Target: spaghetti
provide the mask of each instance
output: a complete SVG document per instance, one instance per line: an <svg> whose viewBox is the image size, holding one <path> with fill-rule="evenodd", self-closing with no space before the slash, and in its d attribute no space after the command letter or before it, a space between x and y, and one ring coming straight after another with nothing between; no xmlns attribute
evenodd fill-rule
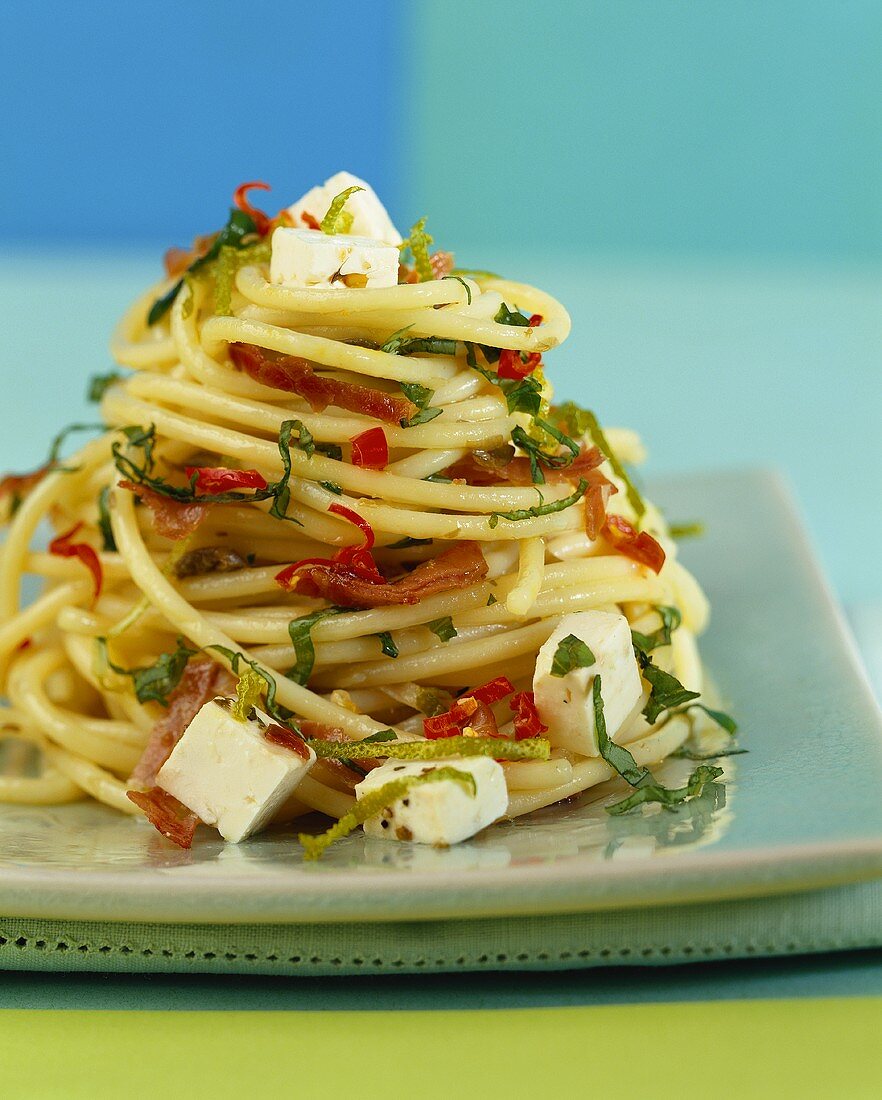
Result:
<svg viewBox="0 0 882 1100"><path fill-rule="evenodd" d="M494 735L512 740L528 729L536 655L566 613L595 610L625 613L637 637L660 631L665 609L675 609L675 629L652 653L653 666L676 679L692 699L703 687L695 640L708 618L706 598L680 563L663 517L631 487L625 467L643 456L633 432L588 426L576 410L554 408L543 358L566 338L571 322L560 302L530 286L485 274L426 278L403 266L397 287L298 288L269 282L269 232L286 218L258 220L247 204L238 239L231 230L174 259L176 274L135 302L113 338L112 353L132 373L107 385L100 406L106 430L65 461L0 485L10 524L0 559L0 659L8 706L2 714L6 762L0 800L50 804L90 796L123 813L141 812L126 793L166 731L217 690L230 692L244 664L260 672L277 711L295 727L350 741L380 735L413 742L424 736L424 719L454 712L457 698L494 678L506 678L516 696L479 704ZM607 760L552 747L544 759L515 758L504 764L511 817L531 812L608 780L618 770ZM652 723L638 710L616 736L640 768L664 759L689 737L695 714L669 707ZM288 816L315 810L339 819L353 810L353 771L323 759L297 789ZM23 576L42 581L39 597L20 607ZM46 518L58 532L47 553L35 547ZM207 667L215 671L205 691L194 682Z"/></svg>

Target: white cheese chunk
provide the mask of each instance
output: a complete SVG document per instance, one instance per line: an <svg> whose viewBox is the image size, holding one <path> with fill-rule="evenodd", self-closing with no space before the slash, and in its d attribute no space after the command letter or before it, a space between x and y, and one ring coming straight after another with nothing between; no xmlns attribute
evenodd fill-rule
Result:
<svg viewBox="0 0 882 1100"><path fill-rule="evenodd" d="M310 769L317 757L304 743L302 754L267 740L262 732L274 721L258 709L252 719L242 723L231 714L230 700L219 698L204 704L193 719L157 775L157 784L198 815L205 824L215 826L226 841L238 842L265 826Z"/></svg>
<svg viewBox="0 0 882 1100"><path fill-rule="evenodd" d="M273 232L270 271L271 283L301 288L390 287L398 284L399 250L378 240L348 235L331 235L314 230L279 227Z"/></svg>
<svg viewBox="0 0 882 1100"><path fill-rule="evenodd" d="M392 781L418 775L442 767L451 767L471 774L477 783L474 796L460 783L454 780L443 780L414 787L407 795L364 823L364 831L369 836L410 841L438 846L452 845L473 836L503 815L507 809L508 797L503 770L497 762L487 757L425 761L391 761L369 772L366 778L355 787L356 798L360 800L367 794Z"/></svg>
<svg viewBox="0 0 882 1100"><path fill-rule="evenodd" d="M397 246L401 244L403 238L391 221L385 208L369 184L348 172L343 171L334 175L323 184L313 188L287 209L295 226L305 225L302 216L305 212L319 223L325 217L334 198L349 187L358 186L364 189L351 195L346 201L345 210L353 215L351 233L375 239Z"/></svg>
<svg viewBox="0 0 882 1100"><path fill-rule="evenodd" d="M597 611L586 611L565 616L548 640L542 645L537 656L533 685L536 704L543 721L549 728L547 735L553 746L569 749L590 756L598 756L593 703L593 686L596 673L601 675L601 689L607 733L611 740L634 709L642 694L642 680L633 650L630 626L624 615ZM588 645L595 658L595 663L587 668L576 668L562 676L552 676L551 669L559 643L571 634Z"/></svg>

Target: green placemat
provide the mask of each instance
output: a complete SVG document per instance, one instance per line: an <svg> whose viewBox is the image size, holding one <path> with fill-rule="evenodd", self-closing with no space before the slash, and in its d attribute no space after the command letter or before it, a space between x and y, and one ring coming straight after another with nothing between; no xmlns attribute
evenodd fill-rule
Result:
<svg viewBox="0 0 882 1100"><path fill-rule="evenodd" d="M218 925L95 922L15 918L0 919L0 967L15 970L327 975L342 974L564 969L616 965L661 965L717 959L788 955L882 946L882 879L873 882L808 893L675 907L489 919L350 924Z"/></svg>

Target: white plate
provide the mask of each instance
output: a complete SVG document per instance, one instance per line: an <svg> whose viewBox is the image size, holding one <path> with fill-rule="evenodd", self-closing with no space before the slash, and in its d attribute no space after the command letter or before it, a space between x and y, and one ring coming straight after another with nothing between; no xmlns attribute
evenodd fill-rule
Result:
<svg viewBox="0 0 882 1100"><path fill-rule="evenodd" d="M318 864L304 864L292 832L271 832L239 846L225 845L203 829L189 853L175 849L145 824L89 803L53 808L0 807L0 914L38 917L207 922L248 922L380 920L582 910L763 894L814 887L882 875L882 722L849 637L823 580L786 492L773 474L750 472L687 477L654 486L653 494L674 521L702 519L708 534L683 546L683 557L703 582L713 605L713 624L701 647L728 707L737 716L748 755L726 759L726 786L676 811L610 818L597 790L577 801L490 830L470 843L441 851L354 836L334 846ZM660 773L670 780L690 765L674 760Z"/></svg>

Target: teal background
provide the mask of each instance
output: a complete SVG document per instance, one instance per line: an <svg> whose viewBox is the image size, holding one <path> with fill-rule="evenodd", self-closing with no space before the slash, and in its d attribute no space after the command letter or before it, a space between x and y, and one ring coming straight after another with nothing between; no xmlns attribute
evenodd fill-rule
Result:
<svg viewBox="0 0 882 1100"><path fill-rule="evenodd" d="M882 66L882 6L875 0L564 0L539 5L521 0L448 0L419 3L419 65L415 69L414 135L417 155L410 161L412 186L442 234L478 248L506 241L537 249L562 248L568 254L645 254L875 258L882 254L882 221L878 198L882 172L880 73Z"/></svg>

